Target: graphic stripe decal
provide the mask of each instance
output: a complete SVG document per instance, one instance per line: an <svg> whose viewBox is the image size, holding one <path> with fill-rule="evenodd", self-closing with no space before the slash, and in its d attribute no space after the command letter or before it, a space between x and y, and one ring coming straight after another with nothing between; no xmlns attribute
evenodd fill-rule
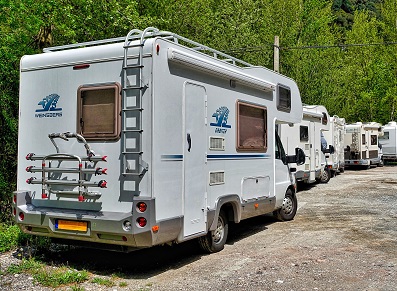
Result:
<svg viewBox="0 0 397 291"><path fill-rule="evenodd" d="M266 159L270 158L270 155L266 154L245 154L243 155L239 154L235 155L227 154L209 154L211 155L207 155L207 159Z"/></svg>
<svg viewBox="0 0 397 291"><path fill-rule="evenodd" d="M234 154L236 155L230 154L211 154L207 155L207 160L237 160L258 159L266 159L270 158L270 154ZM183 159L183 155L161 155L161 160L166 161L182 161Z"/></svg>

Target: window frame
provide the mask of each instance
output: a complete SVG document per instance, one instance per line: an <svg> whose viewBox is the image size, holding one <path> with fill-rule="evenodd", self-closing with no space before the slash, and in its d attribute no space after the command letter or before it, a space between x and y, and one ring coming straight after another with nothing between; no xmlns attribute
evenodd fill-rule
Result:
<svg viewBox="0 0 397 291"><path fill-rule="evenodd" d="M309 127L304 125L300 125L299 130L300 143L301 142L309 142ZM304 128L307 134L305 139L302 139L302 131Z"/></svg>
<svg viewBox="0 0 397 291"><path fill-rule="evenodd" d="M76 132L81 135L87 140L103 141L114 140L120 140L121 126L121 85L117 82L113 83L104 83L98 84L82 85L78 87L77 94L77 117ZM84 96L84 92L91 91L108 90L113 88L114 92L114 96L113 100L114 104L114 110L112 132L110 133L84 133L83 128L84 121L83 112L84 105L83 104Z"/></svg>
<svg viewBox="0 0 397 291"><path fill-rule="evenodd" d="M267 108L268 107L256 104L255 104L245 101L238 100L236 103L236 125L237 123L236 130L237 130L236 135L236 150L240 152L267 152L268 146L268 137ZM264 130L263 135L264 141L264 145L259 147L252 147L244 146L240 145L240 131L241 133L240 126L241 125L240 118L240 106L245 106L255 108L262 110L263 110L264 114L263 123L264 121Z"/></svg>
<svg viewBox="0 0 397 291"><path fill-rule="evenodd" d="M278 85L277 83L276 98L276 106L278 111L286 112L289 113L291 112L292 102L292 95L291 88L285 85L279 83ZM285 106L282 104L280 104L280 89L285 90L287 90L289 94L289 98L287 101L288 105L286 106Z"/></svg>

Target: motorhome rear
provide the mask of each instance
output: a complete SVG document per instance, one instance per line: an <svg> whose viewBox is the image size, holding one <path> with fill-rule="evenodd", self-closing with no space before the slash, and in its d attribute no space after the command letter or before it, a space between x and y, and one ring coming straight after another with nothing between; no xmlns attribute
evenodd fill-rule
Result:
<svg viewBox="0 0 397 291"><path fill-rule="evenodd" d="M381 124L374 122L366 123L356 122L358 123L350 124L346 125L345 142L345 166L350 166L348 167L360 166L368 168L372 165L381 165L382 161L379 155L378 137L382 132Z"/></svg>
<svg viewBox="0 0 397 291"><path fill-rule="evenodd" d="M344 172L345 163L344 158L344 147L345 125L346 127L345 119L335 115L330 118L330 130L323 132L324 136L328 143L334 147L334 153L326 153L325 155L327 159L327 164L333 175L337 173Z"/></svg>
<svg viewBox="0 0 397 291"><path fill-rule="evenodd" d="M296 147L304 149L306 160L305 164L299 165L290 165L296 168L296 177L297 181L302 181L306 183L312 183L319 181L328 182L331 174L325 164L325 159L322 149L322 132L329 130L329 115L327 109L321 105L303 105L303 118L300 123L291 125L285 124L281 125L280 136L288 154L294 153ZM329 150L328 146L325 147L328 148L323 150Z"/></svg>
<svg viewBox="0 0 397 291"><path fill-rule="evenodd" d="M379 137L379 144L381 145L382 149L383 159L385 162L392 161L396 161L397 159L397 123L394 121L392 121L382 127L383 129L383 135Z"/></svg>
<svg viewBox="0 0 397 291"><path fill-rule="evenodd" d="M172 33L149 28L144 31L133 30L124 38L90 42L46 49L44 54L25 56L21 59L18 173L18 189L14 195L15 220L24 232L65 240L69 243L85 242L92 246L120 246L120 250L130 250L198 238L204 250L214 252L222 249L227 237L229 221L237 223L246 218L273 212L282 220L294 219L297 208L294 177L289 170L288 162L304 162L302 151L297 149L297 155L286 156L275 130L277 124L301 122L302 106L298 87L293 80L262 67L254 67L249 64Z"/></svg>

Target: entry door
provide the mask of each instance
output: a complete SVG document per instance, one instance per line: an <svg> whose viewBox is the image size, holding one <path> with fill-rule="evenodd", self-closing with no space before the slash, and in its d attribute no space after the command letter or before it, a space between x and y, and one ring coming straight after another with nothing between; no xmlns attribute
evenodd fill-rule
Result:
<svg viewBox="0 0 397 291"><path fill-rule="evenodd" d="M204 87L190 83L186 83L184 90L184 130L183 134L184 142L184 169L183 173L184 177L183 181L184 199L184 237L186 237L206 231L206 187L208 179L206 175L206 147L207 143L206 116L206 92Z"/></svg>
<svg viewBox="0 0 397 291"><path fill-rule="evenodd" d="M310 122L309 127L309 131L310 151L310 181L314 181L315 179L315 174L316 166L318 165L319 161L319 153L318 153L316 137L315 132L315 124L314 122Z"/></svg>

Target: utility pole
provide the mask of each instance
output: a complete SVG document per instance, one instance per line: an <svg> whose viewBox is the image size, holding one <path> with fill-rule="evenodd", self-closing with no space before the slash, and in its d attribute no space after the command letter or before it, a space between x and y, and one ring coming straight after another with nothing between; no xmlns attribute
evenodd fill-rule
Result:
<svg viewBox="0 0 397 291"><path fill-rule="evenodd" d="M274 71L279 72L279 40L279 36L275 36L274 41Z"/></svg>

